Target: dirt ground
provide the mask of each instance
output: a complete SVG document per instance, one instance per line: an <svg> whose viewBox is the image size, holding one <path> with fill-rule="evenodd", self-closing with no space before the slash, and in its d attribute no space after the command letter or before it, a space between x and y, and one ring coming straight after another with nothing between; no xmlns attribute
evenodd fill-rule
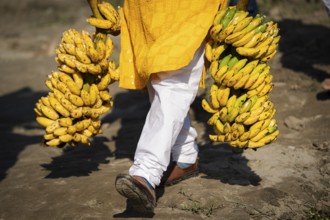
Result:
<svg viewBox="0 0 330 220"><path fill-rule="evenodd" d="M212 143L207 138L209 128L205 123L209 116L201 109L200 102L205 91L201 90L191 109L192 122L199 134L201 174L172 187L157 189L158 203L153 219L233 219L237 220L254 219L330 219L330 93L321 89L320 82L330 74L330 19L327 15L321 0L278 0L274 1L259 1L260 11L278 23L282 37L277 55L270 63L275 85L271 98L277 110L276 116L281 134L275 142L256 151L250 150L243 151L232 148L226 144ZM44 130L36 123L33 108L37 100L49 92L43 82L52 70L56 70L55 49L64 31L70 28L81 30L94 31L85 20L91 13L87 1L43 0L15 0L1 1L0 38L0 63L1 67L0 100L1 105L0 122L0 220L41 219L116 219L125 218L138 219L150 217L125 213L126 201L116 191L114 187L115 178L118 173L126 172L132 162L135 148L149 106L146 93L119 89L117 84L112 84L110 88L115 104L114 109L102 118L102 128L104 133L94 138L92 147L79 146L73 149L43 148L41 143ZM119 37L114 37L115 53L113 59L118 61Z"/></svg>

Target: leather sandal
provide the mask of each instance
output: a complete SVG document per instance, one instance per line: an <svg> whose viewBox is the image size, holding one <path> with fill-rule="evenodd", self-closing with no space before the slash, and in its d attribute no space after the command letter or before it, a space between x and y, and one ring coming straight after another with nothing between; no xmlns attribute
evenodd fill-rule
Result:
<svg viewBox="0 0 330 220"><path fill-rule="evenodd" d="M195 163L190 166L186 168L180 168L177 164L176 162L171 162L164 174L162 179L161 182L162 185L169 186L176 184L182 181L187 179L198 175L199 171L198 165L198 161L195 162Z"/></svg>
<svg viewBox="0 0 330 220"><path fill-rule="evenodd" d="M143 177L137 176L133 176L126 174L119 174L116 179L115 185L118 192L129 200L135 211L143 213L153 213L154 209L156 205L156 201L155 190L147 185Z"/></svg>

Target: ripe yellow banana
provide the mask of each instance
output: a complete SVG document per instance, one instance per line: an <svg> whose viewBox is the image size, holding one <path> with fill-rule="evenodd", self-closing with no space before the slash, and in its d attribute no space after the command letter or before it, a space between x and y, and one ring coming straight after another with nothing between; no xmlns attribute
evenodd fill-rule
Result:
<svg viewBox="0 0 330 220"><path fill-rule="evenodd" d="M233 146L239 147L237 148L242 148L242 149L246 148L246 146L248 142L249 141L244 141L236 140L229 143Z"/></svg>
<svg viewBox="0 0 330 220"><path fill-rule="evenodd" d="M114 24L116 24L118 22L117 19L118 18L116 10L112 7L114 6L110 6L109 7L110 3L104 1L104 2L98 4L98 8L101 14L108 20Z"/></svg>
<svg viewBox="0 0 330 220"><path fill-rule="evenodd" d="M240 134L239 141L243 142L249 140L250 132L251 131L248 131L244 132L241 136Z"/></svg>
<svg viewBox="0 0 330 220"><path fill-rule="evenodd" d="M100 39L96 41L96 51L98 52L99 60L101 60L105 58L106 56L106 48L105 41L101 39Z"/></svg>
<svg viewBox="0 0 330 220"><path fill-rule="evenodd" d="M71 125L67 127L67 133L72 135L76 133L76 131L77 131L75 126L73 125Z"/></svg>
<svg viewBox="0 0 330 220"><path fill-rule="evenodd" d="M57 99L53 97L49 97L49 100L51 105L54 110L60 114L65 117L69 117L70 116L70 112L65 108L64 107Z"/></svg>
<svg viewBox="0 0 330 220"><path fill-rule="evenodd" d="M71 74L75 72L76 71L72 68L64 64L60 64L62 65L58 66L58 69L63 72Z"/></svg>
<svg viewBox="0 0 330 220"><path fill-rule="evenodd" d="M74 45L75 44L73 35L71 35L70 30L65 31L63 32L61 42Z"/></svg>
<svg viewBox="0 0 330 220"><path fill-rule="evenodd" d="M237 83L241 78L242 80L243 74L242 72L237 72L239 73L234 74L231 78L226 84L226 86L231 87L233 87L236 83L237 85Z"/></svg>
<svg viewBox="0 0 330 220"><path fill-rule="evenodd" d="M227 38L223 41L227 44L232 44L237 41L241 39L246 33L242 31L238 31L238 32L233 33L226 37Z"/></svg>
<svg viewBox="0 0 330 220"><path fill-rule="evenodd" d="M206 112L211 113L212 113L212 114L217 112L218 110L213 108L212 106L211 108L211 106L206 99L203 99L201 105L202 103L202 107ZM101 94L100 92L100 96L102 97Z"/></svg>
<svg viewBox="0 0 330 220"><path fill-rule="evenodd" d="M234 89L237 90L241 88L243 88L243 87L246 83L248 80L250 76L249 74L243 74L243 75L233 86Z"/></svg>
<svg viewBox="0 0 330 220"><path fill-rule="evenodd" d="M238 123L242 123L247 119L250 117L250 112L245 112L240 114L236 117L235 122Z"/></svg>
<svg viewBox="0 0 330 220"><path fill-rule="evenodd" d="M50 133L52 134L46 134L48 133L44 134L43 138L45 138L43 139L48 141L56 138L54 135L55 134Z"/></svg>
<svg viewBox="0 0 330 220"><path fill-rule="evenodd" d="M218 41L218 36L221 31L223 27L223 26L222 24L219 24L212 26L210 30L210 35L214 41L215 40Z"/></svg>
<svg viewBox="0 0 330 220"><path fill-rule="evenodd" d="M58 146L62 143L59 138L55 138L46 142L44 143L48 146L50 146L54 147Z"/></svg>
<svg viewBox="0 0 330 220"><path fill-rule="evenodd" d="M222 80L228 69L228 65L226 65L218 69L218 71L214 74L216 75L212 76L215 82L219 84L219 85L222 84Z"/></svg>
<svg viewBox="0 0 330 220"><path fill-rule="evenodd" d="M238 97L234 94L235 95L231 95L228 100L226 104L227 109L228 107L228 112L232 111L231 110L235 105L237 98Z"/></svg>
<svg viewBox="0 0 330 220"><path fill-rule="evenodd" d="M82 74L78 72L76 72L72 74L73 79L79 90L81 90L83 86L84 81L83 78Z"/></svg>
<svg viewBox="0 0 330 220"><path fill-rule="evenodd" d="M270 71L270 66L266 66L259 75L257 79L253 84L253 85L248 88L249 90L253 90L260 86L261 84L265 82L266 78L268 75Z"/></svg>
<svg viewBox="0 0 330 220"><path fill-rule="evenodd" d="M60 117L58 113L51 107L46 106L44 105L40 105L41 111L46 117L52 120L56 120Z"/></svg>
<svg viewBox="0 0 330 220"><path fill-rule="evenodd" d="M79 107L71 111L71 117L77 119L82 117L83 115L82 111L82 107Z"/></svg>
<svg viewBox="0 0 330 220"><path fill-rule="evenodd" d="M257 33L253 36L249 42L244 45L245 48L252 48L256 46L261 38L262 38L262 34L264 33L260 32L258 33Z"/></svg>
<svg viewBox="0 0 330 220"><path fill-rule="evenodd" d="M60 126L65 127L71 126L73 122L72 123L72 118L66 117L68 118L60 118L59 121Z"/></svg>
<svg viewBox="0 0 330 220"><path fill-rule="evenodd" d="M214 19L213 24L214 26L218 24L220 24L220 23L224 16L227 10L227 8L225 9L219 10L216 15Z"/></svg>
<svg viewBox="0 0 330 220"><path fill-rule="evenodd" d="M212 61L210 67L209 68L209 72L212 77L214 77L214 76L218 70L219 62L215 60L216 61Z"/></svg>
<svg viewBox="0 0 330 220"><path fill-rule="evenodd" d="M106 51L105 58L106 60L110 58L113 52L114 46L112 39L111 40L110 36L107 36L105 43Z"/></svg>
<svg viewBox="0 0 330 220"><path fill-rule="evenodd" d="M63 43L59 44L62 45L64 49L67 54L75 56L76 55L75 46L74 44Z"/></svg>
<svg viewBox="0 0 330 220"><path fill-rule="evenodd" d="M45 127L45 128L49 126L53 123L54 123L54 120L50 119L46 117L41 116L37 116L36 119L36 120L41 126Z"/></svg>
<svg viewBox="0 0 330 220"><path fill-rule="evenodd" d="M258 141L258 143L262 144L260 145L265 145L271 143L273 141L275 141L279 134L279 130L277 130L272 133L268 135L267 135Z"/></svg>
<svg viewBox="0 0 330 220"><path fill-rule="evenodd" d="M65 127L59 127L57 128L53 131L53 134L58 137L59 136L67 134L67 128Z"/></svg>
<svg viewBox="0 0 330 220"><path fill-rule="evenodd" d="M220 121L222 120L217 119L215 123L215 127L214 125L217 134L220 135L220 134L224 134L224 126L222 122Z"/></svg>
<svg viewBox="0 0 330 220"><path fill-rule="evenodd" d="M236 41L232 44L232 46L237 47L242 47L246 44L251 41L251 40L255 34L255 31L249 31L251 32L246 32L246 33L243 37L242 36L240 40Z"/></svg>
<svg viewBox="0 0 330 220"><path fill-rule="evenodd" d="M226 72L220 79L220 81L224 84L222 85L227 85L228 81L232 78L235 73L235 72L234 70L230 70Z"/></svg>
<svg viewBox="0 0 330 220"><path fill-rule="evenodd" d="M81 90L81 94L80 96L83 101L83 102L85 106L89 106L91 105L91 101L89 92L85 90Z"/></svg>
<svg viewBox="0 0 330 220"><path fill-rule="evenodd" d="M235 33L238 32L242 31L242 30L248 26L253 19L253 17L251 16L247 16L249 17L246 17L237 24L233 32ZM242 32L246 33L245 31Z"/></svg>
<svg viewBox="0 0 330 220"><path fill-rule="evenodd" d="M248 16L250 14L247 11L239 10L238 9L229 23L228 26L235 26Z"/></svg>
<svg viewBox="0 0 330 220"><path fill-rule="evenodd" d="M236 49L237 53L238 53L243 56L248 57L254 57L258 55L260 53L261 49L257 48L253 48L241 47L237 47Z"/></svg>
<svg viewBox="0 0 330 220"><path fill-rule="evenodd" d="M92 17L88 17L86 21L91 25L97 28L104 29L111 29L114 25L115 24L111 21L107 20L103 20Z"/></svg>
<svg viewBox="0 0 330 220"><path fill-rule="evenodd" d="M266 68L267 64L263 63L259 63L250 74L250 76L246 83L245 82L244 89L250 89L253 85L254 87L255 83L258 79L261 80L263 80L259 77L261 72Z"/></svg>
<svg viewBox="0 0 330 220"><path fill-rule="evenodd" d="M255 123L259 120L259 116L250 116L245 120L244 120L243 124L246 125L251 125Z"/></svg>
<svg viewBox="0 0 330 220"><path fill-rule="evenodd" d="M102 90L104 91L99 91L99 95L102 100L105 101L109 101L113 98L112 97L109 92L108 90Z"/></svg>
<svg viewBox="0 0 330 220"><path fill-rule="evenodd" d="M220 121L224 123L227 122L228 116L228 108L226 107L224 107L220 109L219 114L219 119L222 120Z"/></svg>
<svg viewBox="0 0 330 220"><path fill-rule="evenodd" d="M46 130L46 133L50 134L54 132L54 130L60 127L59 122L58 120L54 121L53 123L48 126L47 126L45 130Z"/></svg>
<svg viewBox="0 0 330 220"><path fill-rule="evenodd" d="M234 106L231 110L228 115L228 121L231 122L235 121L235 120L239 113L239 108Z"/></svg>
<svg viewBox="0 0 330 220"><path fill-rule="evenodd" d="M272 113L272 111L265 111L267 112L262 112L259 116L259 120L265 120L271 117Z"/></svg>
<svg viewBox="0 0 330 220"><path fill-rule="evenodd" d="M261 14L257 14L251 21L243 30L243 31L250 32L256 28L261 24L262 24L265 19L265 17L260 15Z"/></svg>
<svg viewBox="0 0 330 220"><path fill-rule="evenodd" d="M277 52L277 50L274 50L276 51L272 51L274 52L268 55L263 56L261 59L261 61L266 62L267 62L274 57Z"/></svg>
<svg viewBox="0 0 330 220"><path fill-rule="evenodd" d="M94 84L93 83L90 87L89 93L90 101L90 105L94 105L96 102L99 96L99 92L98 87Z"/></svg>
<svg viewBox="0 0 330 220"><path fill-rule="evenodd" d="M258 94L258 96L262 96L266 95L272 90L273 86L273 84L271 83L267 83L263 88Z"/></svg>
<svg viewBox="0 0 330 220"><path fill-rule="evenodd" d="M227 44L221 44L219 45L215 48L213 49L212 54L212 61L218 61L218 60L220 56L225 50L227 48Z"/></svg>
<svg viewBox="0 0 330 220"><path fill-rule="evenodd" d="M234 25L232 26L228 26L223 29L218 35L217 41L218 40L220 42L224 42L227 37L232 33L235 27Z"/></svg>
<svg viewBox="0 0 330 220"><path fill-rule="evenodd" d="M104 73L102 76L101 74L101 78L100 80L97 84L97 87L100 91L105 90L109 86L111 81L111 77L109 72Z"/></svg>
<svg viewBox="0 0 330 220"><path fill-rule="evenodd" d="M230 89L229 87L221 86L220 86L217 92L217 98L221 107L226 106L226 104L228 100L230 93Z"/></svg>
<svg viewBox="0 0 330 220"><path fill-rule="evenodd" d="M100 65L98 64L87 64L86 67L87 67L87 71L92 74L97 75L102 73L102 69Z"/></svg>
<svg viewBox="0 0 330 220"><path fill-rule="evenodd" d="M89 125L91 125L91 121L92 121L89 117L88 119L84 119L79 121L74 124L75 128L76 126L76 131L82 131L88 128Z"/></svg>
<svg viewBox="0 0 330 220"><path fill-rule="evenodd" d="M213 125L215 124L219 117L219 111L215 113L209 118L209 121L208 119L207 124L212 126Z"/></svg>
<svg viewBox="0 0 330 220"><path fill-rule="evenodd" d="M208 41L207 41L205 45L205 56L208 61L211 62L213 61L213 49L212 44L213 46L213 41L212 39Z"/></svg>
<svg viewBox="0 0 330 220"><path fill-rule="evenodd" d="M58 137L59 138L61 142L66 143L71 142L73 138L74 137L70 134L65 134Z"/></svg>

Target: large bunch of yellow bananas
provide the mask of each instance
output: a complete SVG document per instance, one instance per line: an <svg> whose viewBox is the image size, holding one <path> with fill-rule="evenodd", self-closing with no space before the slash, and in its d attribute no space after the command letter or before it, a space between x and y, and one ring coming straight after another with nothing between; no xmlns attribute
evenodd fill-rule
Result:
<svg viewBox="0 0 330 220"><path fill-rule="evenodd" d="M118 33L120 30L120 17L117 10L109 3L104 1L103 1L97 4L97 6L99 11L101 15L102 16L97 18L93 16L87 18L87 22L94 27L106 30L106 32L111 33Z"/></svg>
<svg viewBox="0 0 330 220"><path fill-rule="evenodd" d="M210 31L211 38L220 43L233 46L238 54L253 59L258 59L265 62L273 58L277 51L277 47L280 39L278 26L273 21L265 22L265 17L258 14L255 17L249 16L247 11L237 10L235 6L232 6L218 11L218 12L214 20L213 26Z"/></svg>
<svg viewBox="0 0 330 220"><path fill-rule="evenodd" d="M232 6L219 10L214 20L214 23L210 30L210 40L206 43L205 50L205 57L210 62L209 71L211 77L214 81L210 88L208 97L202 99L202 105L203 109L212 115L207 122L213 129L215 134L210 134L209 137L212 141L219 142L229 142L233 147L246 148L258 148L270 143L276 139L279 133L274 115L276 111L274 108L274 104L270 101L269 94L273 87L272 81L273 77L270 72L270 67L267 63L275 54L279 39L277 24L271 21L266 23L264 22L265 18L259 14L254 17L248 16L248 12L237 10L235 6Z"/></svg>
<svg viewBox="0 0 330 220"><path fill-rule="evenodd" d="M57 55L55 59L58 64L58 70L48 75L45 84L50 91L47 96L41 97L36 104L34 110L37 114L36 121L45 128L44 142L46 146L53 146L62 147L66 144L76 145L77 143L81 143L90 145L90 138L94 135L101 133L101 124L100 117L112 109L113 104L112 97L109 92L108 86L119 79L119 73L114 61L110 60L113 50L113 43L110 36L101 32L97 32L90 36L88 32L83 30L81 33L72 28L63 32L62 38L56 50Z"/></svg>

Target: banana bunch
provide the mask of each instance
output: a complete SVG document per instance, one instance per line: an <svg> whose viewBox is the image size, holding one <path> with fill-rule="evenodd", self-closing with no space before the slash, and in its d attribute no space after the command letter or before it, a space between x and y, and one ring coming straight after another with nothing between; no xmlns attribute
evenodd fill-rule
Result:
<svg viewBox="0 0 330 220"><path fill-rule="evenodd" d="M108 71L108 60L111 56L113 51L114 46L112 41L110 37L100 33L95 34L91 37L88 32L83 30L81 33L72 28L64 32L61 41L55 51L57 55L55 59L59 65L58 69L63 72L70 74L78 71L82 73L88 73L98 75Z"/></svg>
<svg viewBox="0 0 330 220"><path fill-rule="evenodd" d="M58 64L57 71L53 71L47 77L45 84L50 91L47 96L41 97L35 105L34 110L36 114L36 121L45 128L44 143L47 146L63 147L67 144L74 146L79 143L90 145L92 136L102 133L100 117L112 109L113 105L112 97L109 91L109 85L119 80L119 70L114 61L110 60L114 47L113 41L109 35L113 35L113 33L119 33L120 25L119 16L117 12L110 3L102 2L98 4L94 1L88 1L94 14L103 16L104 19L97 20L94 16L87 19L91 25L98 24L95 32L91 35L86 31L83 30L80 32L73 28L63 32L62 37L60 42L55 50L56 54L55 60Z"/></svg>
<svg viewBox="0 0 330 220"><path fill-rule="evenodd" d="M210 37L205 46L205 57L210 63L208 71L214 83L209 87L208 96L202 100L202 106L205 111L212 114L207 123L213 127L214 133L209 135L210 140L217 142L227 142L234 147L244 148L258 148L270 143L276 139L279 134L274 116L276 112L274 105L269 98L269 94L274 86L272 82L273 77L270 71L270 66L266 63L275 55L280 37L278 34L279 30L274 22L265 22L265 17L260 15L254 17L248 16L248 12L239 10L234 6L230 6L219 10L214 19L213 24L209 31Z"/></svg>
<svg viewBox="0 0 330 220"><path fill-rule="evenodd" d="M219 10L214 20L213 26L210 30L210 36L216 41L231 45L236 51L240 55L265 62L269 61L276 54L278 45L280 38L278 25L272 21L265 22L265 17L258 14L254 17L248 15L247 11L237 10L235 5L221 10Z"/></svg>
<svg viewBox="0 0 330 220"><path fill-rule="evenodd" d="M276 112L274 105L270 100L268 95L261 96L255 95L250 97L242 90L235 90L235 89L214 83L210 88L209 99L204 98L202 101L202 105L203 109L212 115L207 122L208 125L212 126L215 133L209 135L210 140L217 142L227 142L235 147L244 148L259 148L273 141L277 138L279 131L277 128L276 121L273 117Z"/></svg>
<svg viewBox="0 0 330 220"><path fill-rule="evenodd" d="M97 18L92 16L88 18L87 17L87 22L91 25L95 27L100 29L104 29L107 33L112 33L110 34L116 33L117 35L120 31L120 17L118 12L109 2L103 1L102 2L97 4L98 9L101 15L101 17Z"/></svg>
<svg viewBox="0 0 330 220"><path fill-rule="evenodd" d="M241 89L245 89L249 98L254 95L262 96L266 95L272 90L273 86L272 81L273 77L270 73L270 67L265 63L258 60L259 59L251 60L238 54L228 53L223 53L221 59L212 61L209 68L209 72L212 78L217 84L233 88L237 90Z"/></svg>
<svg viewBox="0 0 330 220"><path fill-rule="evenodd" d="M70 74L59 71L53 71L48 77L45 82L46 86L51 90L46 97L41 97L36 104L34 110L37 115L36 121L45 128L46 133L44 136L46 146L62 146L68 143L74 145L78 142L85 144L90 144L89 138L93 135L101 133L100 126L100 116L111 110L113 105L112 98L109 92L108 86L112 80L109 71L98 78L91 74L84 74L77 72ZM110 61L111 72L116 72L114 63Z"/></svg>

